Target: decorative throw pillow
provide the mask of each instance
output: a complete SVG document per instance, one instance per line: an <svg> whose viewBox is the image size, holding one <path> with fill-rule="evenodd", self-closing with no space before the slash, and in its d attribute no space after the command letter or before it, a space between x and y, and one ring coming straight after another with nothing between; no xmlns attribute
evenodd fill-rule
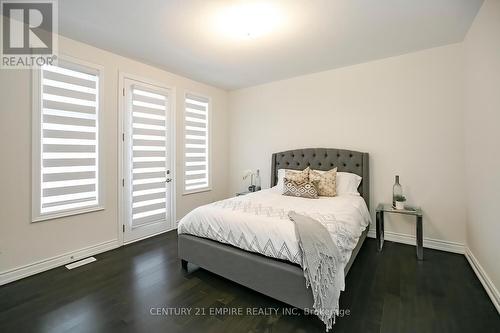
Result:
<svg viewBox="0 0 500 333"><path fill-rule="evenodd" d="M289 179L287 180L292 180L298 182L305 182L309 181L309 176L310 168L308 167L302 171L298 171L286 170L285 173L285 178Z"/></svg>
<svg viewBox="0 0 500 333"><path fill-rule="evenodd" d="M309 181L316 181L318 185L317 184L318 196L326 196L331 197L336 196L336 183L337 167L326 172L321 173L314 170L310 170L309 175Z"/></svg>
<svg viewBox="0 0 500 333"><path fill-rule="evenodd" d="M318 194L315 182L305 181L302 182L291 180L285 177L284 182L284 188L283 195L299 197L314 199L318 198Z"/></svg>

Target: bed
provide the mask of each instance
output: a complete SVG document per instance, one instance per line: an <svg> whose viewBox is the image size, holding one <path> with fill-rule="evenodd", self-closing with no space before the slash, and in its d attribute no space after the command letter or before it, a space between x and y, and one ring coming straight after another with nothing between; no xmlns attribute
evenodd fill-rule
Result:
<svg viewBox="0 0 500 333"><path fill-rule="evenodd" d="M335 215L340 221L349 220L357 210L369 221L369 172L368 153L340 149L320 148L309 148L280 152L272 154L271 173L271 189L241 197L225 200L197 208L180 221L178 229L178 254L184 269L189 262L266 295L298 308L311 309L313 304L313 296L310 288L306 288L304 273L300 265L300 252L294 240L293 222L288 220L286 214L291 208L300 212L317 211L322 213L317 219L328 219L330 215ZM363 178L358 188L359 196L350 198L331 198L309 199L284 197L276 187L279 169L303 170L308 167L317 170L329 170L336 166L339 172L355 173ZM359 228L359 236L346 255L346 262L343 271L347 274L368 233L367 222L364 228ZM257 234L269 234L269 241ZM273 233L281 240L274 242ZM245 239L244 234L255 235Z"/></svg>

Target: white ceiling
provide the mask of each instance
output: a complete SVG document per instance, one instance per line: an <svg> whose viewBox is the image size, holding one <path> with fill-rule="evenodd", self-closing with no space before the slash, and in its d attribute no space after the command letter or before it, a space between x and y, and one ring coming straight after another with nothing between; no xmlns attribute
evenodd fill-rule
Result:
<svg viewBox="0 0 500 333"><path fill-rule="evenodd" d="M59 0L59 30L62 35L141 61L196 80L227 89L235 89L309 73L321 71L462 41L483 0L297 0L270 1L281 19L275 28L260 36L235 38L218 30L216 22L225 8L239 1L177 0Z"/></svg>

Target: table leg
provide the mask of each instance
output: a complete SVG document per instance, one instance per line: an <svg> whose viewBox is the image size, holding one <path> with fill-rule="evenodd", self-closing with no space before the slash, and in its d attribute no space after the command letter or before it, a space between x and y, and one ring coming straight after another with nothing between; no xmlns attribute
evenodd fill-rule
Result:
<svg viewBox="0 0 500 333"><path fill-rule="evenodd" d="M377 248L379 252L382 250L384 239L384 215L383 211L378 211L380 212L376 212L376 232L377 244Z"/></svg>
<svg viewBox="0 0 500 333"><path fill-rule="evenodd" d="M383 247L384 242L385 238L385 215L383 211L381 213L381 239L382 243L381 246Z"/></svg>
<svg viewBox="0 0 500 333"><path fill-rule="evenodd" d="M422 216L417 216L416 230L417 238L417 256L418 260L423 260L423 229Z"/></svg>

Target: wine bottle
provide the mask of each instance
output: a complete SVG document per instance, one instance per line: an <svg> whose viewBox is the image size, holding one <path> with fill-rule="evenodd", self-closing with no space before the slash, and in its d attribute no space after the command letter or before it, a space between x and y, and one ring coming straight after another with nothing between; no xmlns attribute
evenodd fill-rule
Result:
<svg viewBox="0 0 500 333"><path fill-rule="evenodd" d="M260 170L258 169L256 170L255 185L255 190L257 191L261 190L261 185Z"/></svg>
<svg viewBox="0 0 500 333"><path fill-rule="evenodd" d="M401 198L403 193L402 191L402 187L399 182L399 175L396 175L395 178L395 183L393 186L393 207L397 206L396 205L396 200L397 198Z"/></svg>

